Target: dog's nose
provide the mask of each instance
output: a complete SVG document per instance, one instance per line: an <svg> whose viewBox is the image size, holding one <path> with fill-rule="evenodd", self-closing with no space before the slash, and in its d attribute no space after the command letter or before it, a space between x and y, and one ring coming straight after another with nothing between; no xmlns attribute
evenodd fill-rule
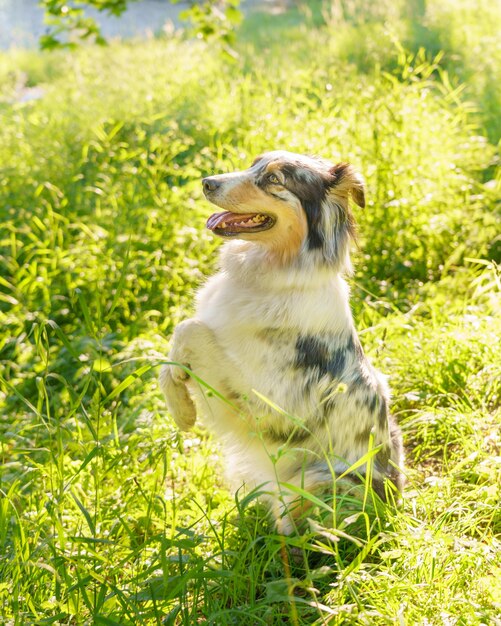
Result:
<svg viewBox="0 0 501 626"><path fill-rule="evenodd" d="M221 183L222 182L218 181L214 178L208 177L210 178L203 178L202 182L204 193L209 193L213 192L218 188L220 187Z"/></svg>

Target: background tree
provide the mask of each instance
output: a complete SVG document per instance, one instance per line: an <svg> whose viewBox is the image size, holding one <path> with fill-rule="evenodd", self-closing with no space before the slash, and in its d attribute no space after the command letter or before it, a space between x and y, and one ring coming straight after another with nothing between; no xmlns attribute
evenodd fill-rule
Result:
<svg viewBox="0 0 501 626"><path fill-rule="evenodd" d="M87 9L92 8L110 15L120 16L127 8L129 4L139 0L81 0L71 4L64 0L39 0L44 10L48 27L47 33L40 38L41 49L52 49L58 47L74 47L78 41L91 40L101 44L107 43L95 18L88 15ZM234 40L234 30L241 20L241 14L239 8L240 0L202 0L198 2L191 0L187 9L180 12L180 17L191 22L193 31L205 39L218 38L229 51ZM163 0L176 5L181 0Z"/></svg>

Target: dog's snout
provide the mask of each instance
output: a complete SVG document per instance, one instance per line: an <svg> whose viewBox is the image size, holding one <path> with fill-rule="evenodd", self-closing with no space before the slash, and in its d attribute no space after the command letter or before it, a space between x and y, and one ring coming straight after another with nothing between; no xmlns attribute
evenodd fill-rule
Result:
<svg viewBox="0 0 501 626"><path fill-rule="evenodd" d="M203 178L202 182L204 193L210 193L215 191L221 186L221 182L216 179L216 178L213 177Z"/></svg>

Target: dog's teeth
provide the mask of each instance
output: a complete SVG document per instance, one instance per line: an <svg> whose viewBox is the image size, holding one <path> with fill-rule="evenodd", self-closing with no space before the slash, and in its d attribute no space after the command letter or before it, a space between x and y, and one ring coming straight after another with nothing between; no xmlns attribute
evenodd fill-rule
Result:
<svg viewBox="0 0 501 626"><path fill-rule="evenodd" d="M251 226L258 225L266 221L267 217L259 213L254 215L244 220L239 221L230 223L235 226L242 227L242 228ZM219 226L219 228L224 229L230 226L225 220Z"/></svg>

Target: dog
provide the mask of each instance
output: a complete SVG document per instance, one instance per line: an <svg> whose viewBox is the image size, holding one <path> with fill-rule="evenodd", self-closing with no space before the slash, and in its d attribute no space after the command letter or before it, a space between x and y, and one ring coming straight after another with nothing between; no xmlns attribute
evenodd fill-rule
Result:
<svg viewBox="0 0 501 626"><path fill-rule="evenodd" d="M403 452L401 431L389 413L390 392L385 378L366 358L356 332L349 303L349 289L344 276L351 274L350 245L356 238L356 227L349 199L363 208L365 204L364 180L350 164L274 150L257 157L247 170L203 178L205 198L223 210L208 217L207 228L223 239L219 271L197 292L195 316L178 325L173 334L169 362L161 369L160 382L170 413L181 430L192 428L199 413L225 447L228 474L235 487L261 488L285 534L292 532L306 505L293 507L301 492L321 493L331 489L337 475L352 485L362 484L367 473L375 492L385 499L389 491L397 495L403 490Z"/></svg>

